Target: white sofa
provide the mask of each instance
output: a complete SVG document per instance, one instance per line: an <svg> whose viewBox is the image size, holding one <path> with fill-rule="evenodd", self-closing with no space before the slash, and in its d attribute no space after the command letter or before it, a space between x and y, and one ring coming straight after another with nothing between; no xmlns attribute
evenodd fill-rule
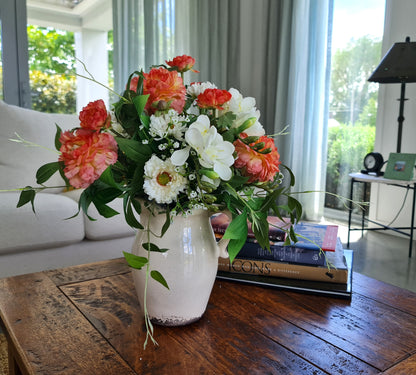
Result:
<svg viewBox="0 0 416 375"><path fill-rule="evenodd" d="M57 124L63 129L69 129L79 126L77 115L46 114L10 105L0 101L0 278L14 275L114 258L122 256L122 251L130 251L134 239L135 231L126 224L122 212L122 203L120 199L110 205L121 213L109 219L102 218L92 205L89 214L98 220L92 222L82 213L74 218L66 220L77 212L80 192L76 190L67 192L62 188L53 189L37 194L35 200L35 215L30 204L16 209L20 191L4 191L26 186L36 186L35 172L43 164L57 160L58 155L55 151L54 140ZM63 181L58 172L47 182L47 186L63 186ZM43 147L33 147L11 141L19 137Z"/></svg>

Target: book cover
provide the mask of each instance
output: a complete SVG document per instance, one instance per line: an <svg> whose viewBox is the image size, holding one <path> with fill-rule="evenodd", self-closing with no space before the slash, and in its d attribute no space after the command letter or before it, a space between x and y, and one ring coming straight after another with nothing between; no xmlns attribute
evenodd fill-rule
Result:
<svg viewBox="0 0 416 375"><path fill-rule="evenodd" d="M275 216L269 216L267 219L270 224L269 233L269 239L272 241L284 241L286 237L286 233L284 229L289 229L290 225L289 219L283 221ZM211 216L211 225L215 234L224 234L231 220L225 214L222 213ZM248 222L248 238L255 238L254 234L251 228L251 224L252 223Z"/></svg>
<svg viewBox="0 0 416 375"><path fill-rule="evenodd" d="M264 249L256 242L248 239L238 254L238 258L274 261L281 262L294 263L299 264L318 265L325 266L325 255L318 249L308 249L296 246L296 244L292 246L283 246L282 242L272 242L270 246L270 250Z"/></svg>
<svg viewBox="0 0 416 375"><path fill-rule="evenodd" d="M341 242L338 239L337 251L326 253L326 262L324 266L318 266L279 262L273 261L241 258L237 257L231 264L229 258L219 258L218 265L218 270L222 271L253 275L258 275L270 277L276 277L325 282L346 284L348 279L348 268L344 256ZM329 263L330 268L327 267Z"/></svg>
<svg viewBox="0 0 416 375"><path fill-rule="evenodd" d="M344 255L348 269L348 276L347 283L333 283L314 281L265 276L257 275L253 275L242 273L235 273L222 271L218 271L217 275L217 279L221 280L225 280L254 285L282 290L294 291L303 293L345 298L351 298L352 292L353 250L344 250Z"/></svg>
<svg viewBox="0 0 416 375"><path fill-rule="evenodd" d="M335 251L337 245L338 231L338 225L332 225L320 224L305 222L300 222L294 225L294 230L298 237L298 241L294 245L307 249L317 249L322 248L323 251Z"/></svg>

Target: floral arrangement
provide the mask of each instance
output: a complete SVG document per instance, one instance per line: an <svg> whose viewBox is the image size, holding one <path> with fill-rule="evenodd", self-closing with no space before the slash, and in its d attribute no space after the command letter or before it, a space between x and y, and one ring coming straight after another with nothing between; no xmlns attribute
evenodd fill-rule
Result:
<svg viewBox="0 0 416 375"><path fill-rule="evenodd" d="M163 235L176 215L187 215L195 209L205 209L213 213L230 211L232 219L224 235L229 240L228 251L231 262L246 242L249 221L259 245L270 250L268 214L273 214L281 218L288 217L293 224L302 216L302 205L290 195L289 187L282 186L281 168L286 168L290 177L290 187L295 183L293 173L283 165L272 137L267 136L259 120L260 114L253 97L244 97L237 89L223 90L208 82L198 82L185 86L182 75L193 68L196 60L183 54L147 72L137 71L130 75L124 91L110 114L102 100L91 102L79 113L80 127L64 132L57 126L55 145L60 154L59 159L40 167L36 174L38 187L25 187L21 192L18 207L30 202L33 206L36 193L48 187L44 183L55 173L59 171L68 188L83 189L78 206L88 217L88 208L93 203L102 216L109 217L119 214L107 204L121 196L125 220L129 225L140 230L147 230L137 218L145 204L147 209L166 213L166 222L162 231ZM128 253L124 253L129 265L141 269L150 260ZM167 283L159 272L153 270L149 275L168 288ZM151 243L142 245L149 251L166 251ZM291 226L287 231L287 243L297 239ZM286 204L278 206L276 199L286 195ZM147 328L151 327L150 320L146 319Z"/></svg>
<svg viewBox="0 0 416 375"><path fill-rule="evenodd" d="M88 215L88 207L92 202L103 217L110 217L119 213L107 205L112 200L123 197L125 221L134 228L143 229L142 224L136 219L136 214L140 214L143 202L167 213L166 228L175 215L185 215L199 207L215 213L227 210L232 213L232 220L224 236L230 239L228 250L231 262L238 253L247 238L247 221L249 221L258 242L264 248L269 248L267 215L271 213L280 217L290 217L292 224L302 215L302 208L299 202L291 196L288 188L281 186L282 176L281 167L288 169L291 180L290 186L294 185L294 177L291 171L281 163L279 154L272 137L267 136L259 120L260 114L253 97L244 97L237 89L223 90L208 82L198 82L185 86L183 82L183 73L193 69L195 61L191 56L184 55L176 57L164 65L153 67L149 72L137 71L130 75L124 92L114 107L113 114L109 113L102 100L91 102L79 113L80 126L69 131L63 131L57 126L55 144L60 153L59 160L42 166L36 173L38 187L25 187L21 193L18 207L33 201L37 192L48 187L43 184L58 170L69 188L83 188L78 207ZM283 194L287 198L285 206L277 206L276 199ZM288 231L288 242L296 238L291 227Z"/></svg>

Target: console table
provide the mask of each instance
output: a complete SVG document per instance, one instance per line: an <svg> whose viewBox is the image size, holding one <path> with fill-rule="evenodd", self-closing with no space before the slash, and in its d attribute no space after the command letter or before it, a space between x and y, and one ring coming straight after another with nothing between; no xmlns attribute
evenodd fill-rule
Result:
<svg viewBox="0 0 416 375"><path fill-rule="evenodd" d="M351 300L270 289L226 281L216 280L206 313L199 321L188 326L171 328L156 326L154 334L159 346L148 345L147 349L143 350L145 330L130 270L122 258L109 261L32 274L0 279L0 322L8 340L10 374L120 375L145 374L358 374L410 374L416 372L416 294L355 273L353 277L353 294Z"/></svg>
<svg viewBox="0 0 416 375"><path fill-rule="evenodd" d="M409 242L409 257L412 257L413 233L414 229L416 229L414 220L415 216L416 188L416 180L406 181L389 179L361 173L352 173L348 175L351 177L350 194L350 199L348 223L348 232L347 247L349 247L350 241L350 232L352 231L359 230L364 231L364 222L371 222L379 227L366 227L365 229L370 231L379 230L391 230L406 236L410 237ZM362 211L361 228L351 228L352 216L352 208L353 192L355 183L364 183L364 197L365 197L368 184L376 183L388 185L406 189L413 190L412 207L410 221L410 226L404 227L388 226L365 217L365 210ZM406 229L410 232L405 232Z"/></svg>

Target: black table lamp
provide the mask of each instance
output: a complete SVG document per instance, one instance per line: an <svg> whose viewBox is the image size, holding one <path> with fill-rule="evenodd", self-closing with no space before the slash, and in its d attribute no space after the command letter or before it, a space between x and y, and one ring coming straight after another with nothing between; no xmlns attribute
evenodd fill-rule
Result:
<svg viewBox="0 0 416 375"><path fill-rule="evenodd" d="M406 37L406 42L396 43L392 46L368 80L369 82L388 83L400 83L401 85L400 105L399 109L398 126L397 149L397 153L401 153L401 146L402 130L404 119L403 113L404 111L405 94L405 84L411 82L416 82L416 42L410 42L410 37Z"/></svg>

